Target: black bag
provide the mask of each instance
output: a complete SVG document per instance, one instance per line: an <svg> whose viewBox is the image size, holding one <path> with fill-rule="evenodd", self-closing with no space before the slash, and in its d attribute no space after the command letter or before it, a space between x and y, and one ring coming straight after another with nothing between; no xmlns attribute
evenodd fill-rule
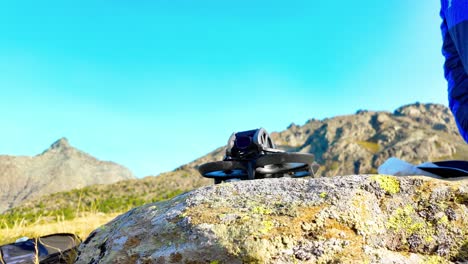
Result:
<svg viewBox="0 0 468 264"><path fill-rule="evenodd" d="M33 238L23 241L0 246L0 263L9 264L33 264L38 262L41 264L66 263L73 263L76 257L77 252L77 248L81 242L80 238L74 234L62 233L57 234L53 234L37 238Z"/></svg>

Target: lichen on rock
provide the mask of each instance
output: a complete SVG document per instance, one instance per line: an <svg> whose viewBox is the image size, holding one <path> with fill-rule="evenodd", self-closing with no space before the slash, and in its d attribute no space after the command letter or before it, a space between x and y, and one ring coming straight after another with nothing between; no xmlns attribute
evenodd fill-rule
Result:
<svg viewBox="0 0 468 264"><path fill-rule="evenodd" d="M380 175L352 175L332 178L308 179L269 179L228 183L202 188L179 196L169 201L146 205L127 212L93 233L81 246L77 263L293 263L419 263L467 261L467 184L467 179L448 181L423 177L396 177Z"/></svg>
<svg viewBox="0 0 468 264"><path fill-rule="evenodd" d="M395 194L399 192L400 190L400 185L398 180L393 176L388 176L378 175L374 175L376 176L372 176L371 179L376 181L383 190L390 194Z"/></svg>

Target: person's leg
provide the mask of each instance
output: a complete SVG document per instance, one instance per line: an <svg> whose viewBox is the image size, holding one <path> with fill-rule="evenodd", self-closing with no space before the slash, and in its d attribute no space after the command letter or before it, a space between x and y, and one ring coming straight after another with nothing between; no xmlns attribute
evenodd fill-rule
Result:
<svg viewBox="0 0 468 264"><path fill-rule="evenodd" d="M454 116L461 135L468 144L468 0L442 0L441 16L443 20L441 27L444 42L443 47L443 53L446 59L444 66L445 72L445 76L448 82L448 88L449 106Z"/></svg>
<svg viewBox="0 0 468 264"><path fill-rule="evenodd" d="M449 0L443 14L446 22L446 26L455 47L458 53L461 62L463 66L466 74L468 71L468 0Z"/></svg>

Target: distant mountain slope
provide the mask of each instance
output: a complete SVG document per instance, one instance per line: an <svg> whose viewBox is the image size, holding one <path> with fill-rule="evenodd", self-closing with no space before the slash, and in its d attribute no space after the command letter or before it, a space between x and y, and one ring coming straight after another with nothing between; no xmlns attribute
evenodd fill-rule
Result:
<svg viewBox="0 0 468 264"><path fill-rule="evenodd" d="M461 139L452 115L447 107L437 104L425 104L415 103L398 108L394 113L368 111L362 110L353 115L339 116L322 120L311 119L302 126L291 124L285 131L271 133L272 139L279 148L287 150L314 154L317 162L322 166L318 176L327 176L368 173L375 173L380 165L390 157L396 157L415 164L430 161L449 159L457 159L468 160L468 145ZM199 165L208 161L221 160L224 154L224 147L220 147L214 151L180 168L180 169L195 168Z"/></svg>
<svg viewBox="0 0 468 264"><path fill-rule="evenodd" d="M320 121L316 120L311 120L302 126L291 125L287 130L272 135L275 142L282 147L296 151L313 153L318 163L322 165L323 170L322 175L326 176L367 173L375 173L377 168L390 157L396 157L415 164L430 161L449 159L457 159L468 160L468 146L459 135L452 115L446 106L434 104L421 104L417 103L398 108L394 113L382 112L358 111L355 115L341 116Z"/></svg>
<svg viewBox="0 0 468 264"><path fill-rule="evenodd" d="M23 156L14 156L0 155L0 212L17 205L27 199L38 197L42 195L83 187L94 184L105 184L128 179L135 178L127 168L112 162L108 162L100 161L86 153L72 147L64 137L51 145L47 150L40 154L33 157Z"/></svg>

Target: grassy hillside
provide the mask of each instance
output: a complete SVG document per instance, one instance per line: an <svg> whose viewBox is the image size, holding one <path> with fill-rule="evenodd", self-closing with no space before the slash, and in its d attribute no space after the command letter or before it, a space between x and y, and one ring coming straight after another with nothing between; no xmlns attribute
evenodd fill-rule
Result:
<svg viewBox="0 0 468 264"><path fill-rule="evenodd" d="M16 229L24 229L33 226L38 226L67 221L92 215L115 215L126 211L132 208L148 203L165 200L198 187L211 184L210 180L202 178L196 171L188 169L165 173L157 177L151 176L141 179L121 181L110 185L95 185L87 187L45 196L40 199L30 201L3 213L0 217L0 242L15 240L15 237L10 237L14 234L6 230ZM26 234L17 234L21 236Z"/></svg>
<svg viewBox="0 0 468 264"><path fill-rule="evenodd" d="M7 227L5 225L0 231L0 245L11 243L22 237L28 237L32 238L55 233L72 233L79 236L81 239L85 239L93 230L102 225L107 223L120 214L118 213L105 214L101 213L87 213L70 220L66 220L61 217L57 217L56 219L49 219L48 221L41 224L28 225L23 222L16 222L15 225Z"/></svg>

